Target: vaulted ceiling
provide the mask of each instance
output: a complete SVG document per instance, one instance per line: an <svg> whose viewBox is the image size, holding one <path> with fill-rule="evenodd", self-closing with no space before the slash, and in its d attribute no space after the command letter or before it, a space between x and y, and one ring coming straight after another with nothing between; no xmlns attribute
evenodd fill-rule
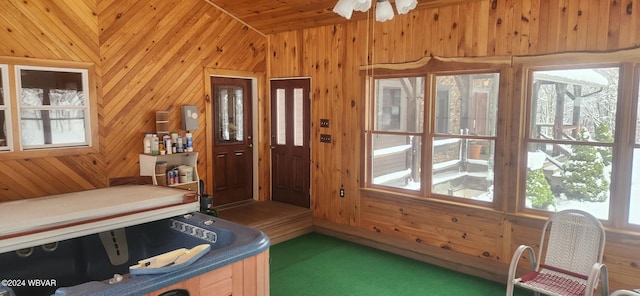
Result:
<svg viewBox="0 0 640 296"><path fill-rule="evenodd" d="M368 12L354 12L350 21L331 11L338 0L204 0L206 1L258 31L264 34L268 34L298 29L329 25L365 19L367 18L368 13L373 13L373 8ZM480 0L418 0L417 9L435 8L468 2L474 2Z"/></svg>

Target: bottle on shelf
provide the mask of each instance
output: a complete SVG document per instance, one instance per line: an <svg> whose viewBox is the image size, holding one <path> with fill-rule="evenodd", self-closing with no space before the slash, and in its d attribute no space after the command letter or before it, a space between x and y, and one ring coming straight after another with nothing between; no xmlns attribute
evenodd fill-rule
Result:
<svg viewBox="0 0 640 296"><path fill-rule="evenodd" d="M143 153L146 154L151 154L152 152L151 148L152 142L151 144L152 138L152 134L151 132L147 132L143 140Z"/></svg>
<svg viewBox="0 0 640 296"><path fill-rule="evenodd" d="M186 145L186 152L193 152L193 137L191 132L189 131L188 130L185 136L186 140L185 147Z"/></svg>
<svg viewBox="0 0 640 296"><path fill-rule="evenodd" d="M178 136L177 139L176 147L177 153L181 153L184 152L183 141L182 137Z"/></svg>
<svg viewBox="0 0 640 296"><path fill-rule="evenodd" d="M170 137L171 135L172 151L173 153L177 153L177 141L179 136L177 132L171 132L171 133Z"/></svg>
<svg viewBox="0 0 640 296"><path fill-rule="evenodd" d="M159 140L156 134L153 134L152 136L151 149L152 150L151 153L153 155L159 155Z"/></svg>

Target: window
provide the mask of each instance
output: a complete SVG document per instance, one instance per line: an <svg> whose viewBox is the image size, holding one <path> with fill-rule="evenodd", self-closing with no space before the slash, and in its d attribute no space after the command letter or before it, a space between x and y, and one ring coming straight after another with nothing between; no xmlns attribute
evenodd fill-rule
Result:
<svg viewBox="0 0 640 296"><path fill-rule="evenodd" d="M529 121L527 148L526 199L524 207L549 211L557 211L565 209L579 209L584 210L603 220L607 220L609 216L611 172L616 169L613 157L618 101L618 84L620 73L619 67L600 67L596 68L549 70L531 70Z"/></svg>
<svg viewBox="0 0 640 296"><path fill-rule="evenodd" d="M380 74L373 77L371 115L368 122L368 185L373 188L400 192L423 197L429 196L466 202L484 203L493 201L494 160L497 136L497 123L500 74L498 70L482 70L451 72L439 72L435 69L427 69L421 75L401 76L394 74ZM459 69L467 69L467 65Z"/></svg>
<svg viewBox="0 0 640 296"><path fill-rule="evenodd" d="M423 125L425 77L403 77L401 78L382 78L374 80L375 95L374 112L371 135L371 153L372 159L371 184L416 191L420 189L420 183Z"/></svg>
<svg viewBox="0 0 640 296"><path fill-rule="evenodd" d="M8 69L8 65L0 65L0 151L9 151L11 146L12 141L12 137L11 132L12 132L11 123L11 113L9 95Z"/></svg>
<svg viewBox="0 0 640 296"><path fill-rule="evenodd" d="M451 196L489 202L493 201L494 160L495 150L498 96L499 90L500 73L458 74L451 75L435 73L435 80L436 95L434 112L430 116L436 118L432 139L433 144L431 158L432 167L431 174L431 192L434 194ZM443 97L448 94L448 98Z"/></svg>
<svg viewBox="0 0 640 296"><path fill-rule="evenodd" d="M39 155L36 151L47 150L46 155L63 155L69 153L86 153L95 151L97 136L97 109L95 100L90 81L93 66L87 63L63 61L45 61L21 58L0 57L0 72L0 153L12 152L4 156L19 157ZM14 85L15 92L8 89ZM49 66L39 66L44 63ZM9 85L10 80L13 85Z"/></svg>
<svg viewBox="0 0 640 296"><path fill-rule="evenodd" d="M86 70L63 69L26 66L16 66L17 90L19 98L19 114L21 147L25 150L59 147L88 146L90 138L90 123L88 97L88 79Z"/></svg>

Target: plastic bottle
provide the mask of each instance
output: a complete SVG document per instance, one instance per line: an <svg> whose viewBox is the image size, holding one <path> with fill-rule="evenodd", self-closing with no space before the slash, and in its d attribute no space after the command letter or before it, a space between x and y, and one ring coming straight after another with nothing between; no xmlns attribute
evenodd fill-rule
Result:
<svg viewBox="0 0 640 296"><path fill-rule="evenodd" d="M165 141L165 144L166 154L172 154L173 152L172 142L171 139L169 139Z"/></svg>
<svg viewBox="0 0 640 296"><path fill-rule="evenodd" d="M151 147L152 142L151 144L152 133L148 132L147 132L143 140L143 153L148 154L152 154Z"/></svg>
<svg viewBox="0 0 640 296"><path fill-rule="evenodd" d="M177 141L179 136L177 132L171 132L170 136L171 138L172 147L172 151L173 153L177 153Z"/></svg>
<svg viewBox="0 0 640 296"><path fill-rule="evenodd" d="M152 155L159 155L159 139L156 134L153 134L152 137L151 147L151 151Z"/></svg>
<svg viewBox="0 0 640 296"><path fill-rule="evenodd" d="M181 153L184 152L183 144L183 140L182 137L178 136L177 139L176 143L177 153Z"/></svg>
<svg viewBox="0 0 640 296"><path fill-rule="evenodd" d="M187 131L186 136L185 134L186 140L186 152L193 152L193 137L190 131Z"/></svg>

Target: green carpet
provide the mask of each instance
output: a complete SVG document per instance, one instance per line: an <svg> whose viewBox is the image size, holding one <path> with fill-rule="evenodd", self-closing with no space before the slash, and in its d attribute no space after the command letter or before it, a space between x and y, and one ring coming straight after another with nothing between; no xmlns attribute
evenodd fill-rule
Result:
<svg viewBox="0 0 640 296"><path fill-rule="evenodd" d="M353 295L371 296L376 295L423 295L443 296L464 295L505 295L505 285L467 275L372 248L315 233L312 233L272 246L270 250L271 262L271 296L302 295ZM531 295L518 290L518 296Z"/></svg>

